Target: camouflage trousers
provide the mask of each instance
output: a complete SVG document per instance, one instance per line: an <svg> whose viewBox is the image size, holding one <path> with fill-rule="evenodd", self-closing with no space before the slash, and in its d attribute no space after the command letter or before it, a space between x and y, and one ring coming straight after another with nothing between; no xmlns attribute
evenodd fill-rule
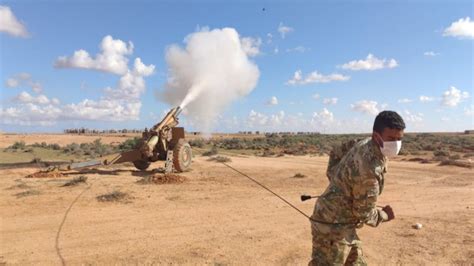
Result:
<svg viewBox="0 0 474 266"><path fill-rule="evenodd" d="M343 265L367 265L363 257L361 246L361 242L356 233L356 228L340 228L336 226L320 224L318 223L312 222L312 259L309 263L310 266Z"/></svg>

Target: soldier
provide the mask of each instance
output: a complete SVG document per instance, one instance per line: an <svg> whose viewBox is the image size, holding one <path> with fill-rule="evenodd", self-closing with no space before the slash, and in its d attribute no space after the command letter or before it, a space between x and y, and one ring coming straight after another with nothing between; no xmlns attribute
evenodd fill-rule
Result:
<svg viewBox="0 0 474 266"><path fill-rule="evenodd" d="M366 224L376 228L380 223L389 221L395 218L392 208L388 205L380 209L376 209L376 202L383 189L386 170L387 157L396 156L400 150L405 127L402 117L393 111L383 111L377 115L373 127L372 137L336 149L331 153L327 171L327 175L330 182L326 190L317 200L311 220L313 246L312 251L312 259L308 265L366 265L361 248L361 242L356 233L356 229Z"/></svg>

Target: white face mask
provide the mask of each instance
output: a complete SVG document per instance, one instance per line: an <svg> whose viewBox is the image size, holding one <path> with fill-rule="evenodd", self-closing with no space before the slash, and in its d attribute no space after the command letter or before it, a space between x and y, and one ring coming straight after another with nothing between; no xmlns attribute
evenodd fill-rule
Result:
<svg viewBox="0 0 474 266"><path fill-rule="evenodd" d="M402 146L402 141L400 140L398 141L384 141L383 143L383 147L381 147L381 151L384 156L388 157L392 157L397 156Z"/></svg>

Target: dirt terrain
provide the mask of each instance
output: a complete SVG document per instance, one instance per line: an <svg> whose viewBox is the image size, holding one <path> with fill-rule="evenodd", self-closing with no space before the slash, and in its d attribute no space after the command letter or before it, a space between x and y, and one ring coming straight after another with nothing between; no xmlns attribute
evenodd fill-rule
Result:
<svg viewBox="0 0 474 266"><path fill-rule="evenodd" d="M311 253L310 224L304 217L272 195L220 163L208 161L208 157L195 156L192 171L182 174L184 182L163 185L136 181L155 173L138 171L129 165L72 172L56 178L23 178L39 169L32 167L0 170L0 211L1 215L0 234L0 264L62 264L111 264L171 264L306 265ZM384 191L379 200L380 205L390 204L395 211L396 219L377 228L364 227L359 231L367 261L372 265L472 265L474 261L474 170L452 166L394 161L389 164ZM310 215L315 201L300 202L300 194L319 195L328 184L324 173L328 157L292 156L266 158L247 156L233 156L230 165L257 179ZM128 196L123 200L107 202L97 200L98 196L118 190ZM87 177L87 183L63 187L66 182L83 175ZM424 224L421 230L411 228L414 223ZM295 173L301 173L307 177L294 178ZM151 167L163 166L160 161Z"/></svg>

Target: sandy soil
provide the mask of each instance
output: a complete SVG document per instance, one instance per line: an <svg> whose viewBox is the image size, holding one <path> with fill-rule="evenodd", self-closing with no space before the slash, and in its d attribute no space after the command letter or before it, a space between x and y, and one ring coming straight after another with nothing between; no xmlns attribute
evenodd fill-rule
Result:
<svg viewBox="0 0 474 266"><path fill-rule="evenodd" d="M62 146L75 142L76 143L89 143L100 138L102 143L117 145L128 139L135 137L141 137L141 134L137 133L130 133L124 134L120 133L114 134L92 134L88 135L78 134L55 134L51 133L39 134L36 133L28 134L4 133L0 133L0 148L5 148L13 144L18 141L24 141L26 145L30 145L36 143L46 142L48 144L58 144ZM211 136L214 138L231 138L235 137L244 138L248 138L263 137L263 135L232 134L216 133ZM202 138L202 135L187 134L185 138L190 139Z"/></svg>
<svg viewBox="0 0 474 266"><path fill-rule="evenodd" d="M0 148L4 148L9 146L18 141L24 141L26 145L30 145L36 143L46 142L48 144L58 144L62 146L75 142L76 143L89 143L95 140L100 138L102 143L111 144L119 144L128 139L140 135L138 134L123 134L101 135L90 135L56 134L10 134L2 133L0 136Z"/></svg>
<svg viewBox="0 0 474 266"><path fill-rule="evenodd" d="M35 172L36 168L8 169L0 170L0 211L1 215L0 240L0 264L60 264L62 257L67 264L169 264L306 265L311 253L310 224L304 217L255 184L220 164L199 156L194 159L192 171L185 173L186 181L177 185L137 184L137 180L151 172L137 172L133 167L124 165L113 168L102 168L84 173L71 173L62 178L50 179L25 179L26 175ZM378 228L365 227L359 231L367 261L373 265L442 265L451 264L472 265L474 261L474 176L472 170L450 166L445 167L407 162L391 162L384 191L379 200L380 205L391 204L396 214L396 220L383 224ZM286 157L276 158L232 157L231 165L259 180L310 215L315 201L299 202L299 196L305 193L317 195L325 189L327 180L324 174L328 157ZM127 193L130 197L125 202L99 202L95 197L115 190ZM70 187L61 187L67 180L85 174L88 178L87 184ZM58 230L70 205L82 193L70 210L58 238ZM424 224L420 231L410 227L417 222ZM305 174L306 178L292 178L297 172ZM17 194L29 191L30 195ZM160 162L151 166L158 167Z"/></svg>

